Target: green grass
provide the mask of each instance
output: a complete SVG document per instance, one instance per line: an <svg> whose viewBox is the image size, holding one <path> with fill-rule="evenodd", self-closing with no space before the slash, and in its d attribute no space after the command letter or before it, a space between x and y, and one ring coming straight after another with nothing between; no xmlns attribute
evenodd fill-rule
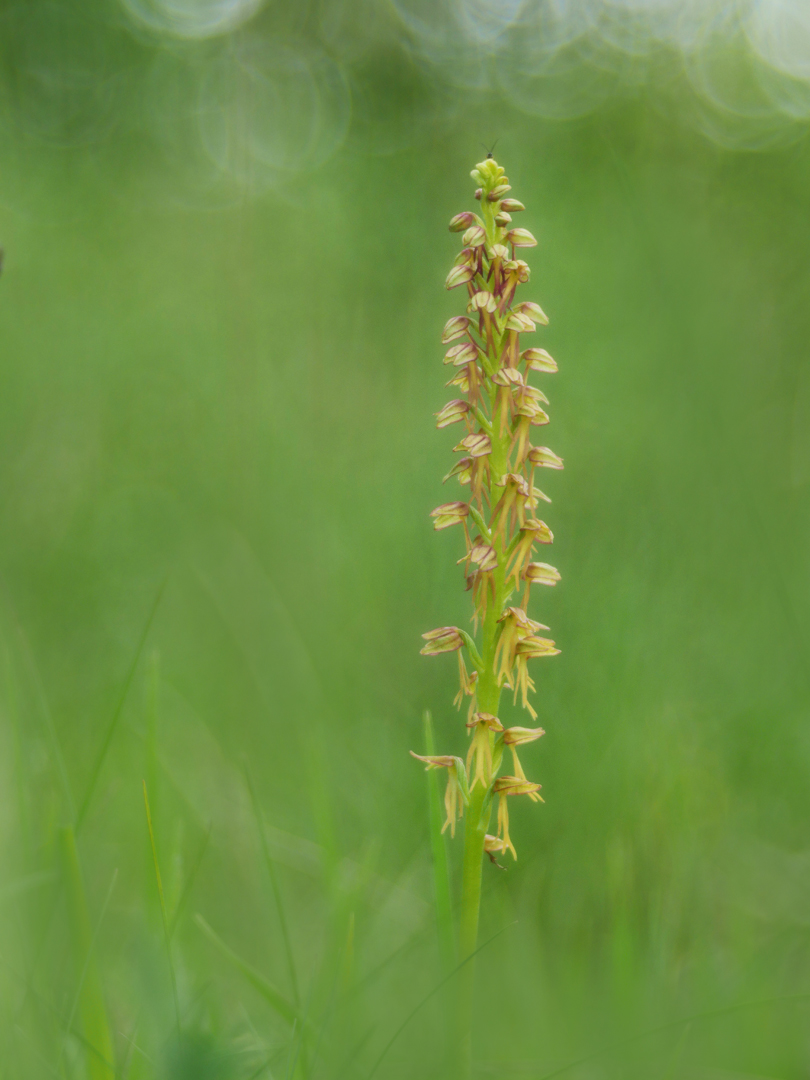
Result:
<svg viewBox="0 0 810 1080"><path fill-rule="evenodd" d="M448 842L449 904L426 776L407 752L424 748L426 708L443 753L466 748L453 700L454 662L418 657L421 631L468 618L454 536L432 534L427 514L441 499L453 436L434 431L431 414L444 404L439 329L456 307L441 285L455 249L445 221L470 204L468 173L478 154L480 112L471 105L449 119L441 111L394 154L371 155L362 140L277 193L206 209L176 196L183 177L124 130L104 144L56 149L11 133L0 182L6 267L0 286L0 506L0 1078L147 1080L370 1080L445 1077L454 986L448 975L447 924L457 917L460 841ZM588 119L555 126L493 106L485 121L539 243L531 293L552 318L543 340L559 363L548 440L567 465L548 485L560 585L537 611L564 652L537 681L543 741L523 756L527 772L542 782L546 805L510 811L521 860L506 873L485 865L475 1052L481 1078L802 1078L807 1072L810 847L808 593L810 156L806 144L759 155L725 152L656 112L642 93ZM152 843L144 816L143 780L152 812Z"/></svg>

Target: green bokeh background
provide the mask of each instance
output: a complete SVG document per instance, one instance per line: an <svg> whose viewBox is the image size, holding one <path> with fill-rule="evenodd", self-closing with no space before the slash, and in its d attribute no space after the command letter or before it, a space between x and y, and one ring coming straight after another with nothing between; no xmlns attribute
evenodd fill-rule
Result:
<svg viewBox="0 0 810 1080"><path fill-rule="evenodd" d="M421 712L432 709L440 751L463 752L464 726L453 708L454 660L418 656L420 632L469 618L456 535L429 529L455 437L432 426L445 395L439 332L460 301L442 285L457 246L445 222L473 202L469 170L492 138L535 235L530 291L552 319L540 342L557 357L547 441L567 462L545 485L562 584L534 602L563 652L538 669L538 718L548 735L523 755L547 802L512 810L519 861L505 873L486 866L482 941L502 931L479 955L476 1067L481 1076L539 1078L591 1054L569 1077L801 1078L810 1066L810 753L807 596L810 469L810 149L804 135L756 153L719 146L690 124L691 101L637 85L573 120L533 118L494 92L448 89L441 72L414 62L391 20L351 68L354 112L327 160L245 179L209 179L199 146L160 133L181 107L171 98L158 118L144 91L155 65L214 64L214 43L159 44L105 4L47 6L5 42L0 204L6 259L0 291L0 620L3 684L0 699L0 1077L92 1076L76 1010L77 979L58 837L84 799L106 732L116 724L77 842L119 1076L199 1080L301 1074L294 1033L194 921L198 912L245 961L290 993L281 929L244 770L252 775L290 928L302 1000L323 1035L307 1076L365 1079L398 1026L443 977L435 929L425 776L407 754L423 747ZM375 1074L393 1078L447 1076L450 983L416 1013ZM182 1033L178 1036L142 795L147 780L169 913ZM313 4L293 29L303 42L324 34ZM97 79L60 78L60 61L77 57ZM291 30L259 14L266 42ZM143 650L137 645L160 593Z"/></svg>

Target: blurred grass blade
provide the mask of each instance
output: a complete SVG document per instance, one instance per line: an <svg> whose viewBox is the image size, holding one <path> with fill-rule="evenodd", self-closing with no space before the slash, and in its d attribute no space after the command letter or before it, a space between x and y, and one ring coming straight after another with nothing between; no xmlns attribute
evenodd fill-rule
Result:
<svg viewBox="0 0 810 1080"><path fill-rule="evenodd" d="M119 721L150 630L168 580L164 579L158 590L143 629L132 661L121 691L117 704L91 771L87 787L76 817L75 830L78 835L90 805L99 776Z"/></svg>
<svg viewBox="0 0 810 1080"><path fill-rule="evenodd" d="M114 1080L115 1074L113 1041L107 1017L100 976L94 950L95 935L90 920L74 831L70 825L60 829L60 850L64 880L70 915L70 923L77 960L81 957L79 999L83 1040L94 1052L86 1054L88 1080Z"/></svg>
<svg viewBox="0 0 810 1080"><path fill-rule="evenodd" d="M442 832L442 804L437 770L429 770L426 775L428 781L430 833L433 867L435 909L440 952L444 972L452 969L455 958L455 942L449 870L445 838ZM431 712L426 709L423 715L425 755L436 754Z"/></svg>
<svg viewBox="0 0 810 1080"><path fill-rule="evenodd" d="M280 890L275 862L270 853L264 822L256 791L247 764L245 764L245 773L263 853L275 900L287 962L294 1003L297 1009L300 1005L300 996L296 968L287 918Z"/></svg>
<svg viewBox="0 0 810 1080"><path fill-rule="evenodd" d="M174 912L169 922L169 935L172 939L192 889L209 844L213 826L209 826L201 844L199 850L188 874Z"/></svg>
<svg viewBox="0 0 810 1080"><path fill-rule="evenodd" d="M198 926L208 938L269 1004L285 1019L291 1023L302 1021L297 1009L274 985L230 948L219 936L207 922L201 914L197 913L194 918Z"/></svg>
<svg viewBox="0 0 810 1080"><path fill-rule="evenodd" d="M143 785L144 799L147 823L158 891L160 907L172 987L177 1027L179 1033L181 1027L179 1002L176 977L171 950L171 937L163 887L156 847L146 784L144 780Z"/></svg>
<svg viewBox="0 0 810 1080"><path fill-rule="evenodd" d="M21 653L30 676L35 694L45 723L55 766L59 776L68 816L72 820L75 813L75 805L64 757L45 688L28 639L21 626L15 621L16 634L19 641Z"/></svg>
<svg viewBox="0 0 810 1080"><path fill-rule="evenodd" d="M485 948L515 923L510 923L498 931L456 965L452 971L435 985L419 1002L411 1011L391 1037L385 1046L367 1075L366 1080L372 1080L380 1065L397 1039L413 1018L429 1000L435 996L443 986L449 982L457 974Z"/></svg>
<svg viewBox="0 0 810 1080"><path fill-rule="evenodd" d="M150 797L150 807L153 818L153 825L162 820L161 815L158 742L158 728L160 716L160 656L158 650L153 649L147 658L145 664L146 671L145 676L145 722L145 748L146 754L145 777Z"/></svg>
<svg viewBox="0 0 810 1080"><path fill-rule="evenodd" d="M104 902L93 932L89 949L83 962L67 1024L67 1030L72 1031L75 1018L81 999L82 991L87 975L89 966L93 959L95 952L95 947L99 931L103 921L114 889L118 874L117 868L114 873Z"/></svg>
<svg viewBox="0 0 810 1080"><path fill-rule="evenodd" d="M724 1017L749 1009L771 1006L778 1004L810 1001L810 993L802 993L742 1002L698 1013L646 1029L606 1045L584 1056L570 1061L538 1077L537 1080L551 1080L582 1065L614 1052L628 1047L653 1035L661 1034L686 1025L687 1033L693 1023Z"/></svg>

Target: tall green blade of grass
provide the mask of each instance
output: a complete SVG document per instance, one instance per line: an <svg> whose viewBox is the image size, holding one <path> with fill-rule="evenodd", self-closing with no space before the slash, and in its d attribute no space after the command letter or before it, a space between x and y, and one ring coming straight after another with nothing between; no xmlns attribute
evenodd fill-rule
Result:
<svg viewBox="0 0 810 1080"><path fill-rule="evenodd" d="M260 805L249 769L245 764L245 774L255 817L264 859L270 880L276 906L289 975L293 1001L296 1008L300 1007L300 998L298 981L292 945L286 913L280 890L276 866L270 851Z"/></svg>
<svg viewBox="0 0 810 1080"><path fill-rule="evenodd" d="M146 784L144 780L143 785L144 799L147 823L153 860L166 948L172 988L175 1011L176 1025L179 1033L181 1026L179 1001L176 976L173 960L170 928L158 858Z"/></svg>
<svg viewBox="0 0 810 1080"><path fill-rule="evenodd" d="M298 1009L268 980L225 943L207 922L201 914L197 913L194 918L198 926L205 935L231 964L245 979L271 1006L279 1015L291 1024L301 1024L302 1019Z"/></svg>
<svg viewBox="0 0 810 1080"><path fill-rule="evenodd" d="M84 821L94 794L95 788L116 730L149 633L166 585L165 578L158 590L140 636L137 646L114 711L93 765L83 799L79 807L75 822L75 828L77 835Z"/></svg>
<svg viewBox="0 0 810 1080"><path fill-rule="evenodd" d="M478 954L510 927L503 927L463 959L425 995L407 1015L385 1045L367 1075L365 1080L372 1080L393 1045L411 1021L424 1006L430 1000L448 983L460 972L468 966Z"/></svg>
<svg viewBox="0 0 810 1080"><path fill-rule="evenodd" d="M160 684L161 676L159 651L151 650L146 662L146 685L145 689L146 705L145 713L146 727L145 749L146 753L146 784L150 797L150 809L154 829L161 820L160 810L159 765L158 743L159 735L158 728L160 717Z"/></svg>
<svg viewBox="0 0 810 1080"><path fill-rule="evenodd" d="M86 1073L88 1080L115 1080L116 1071L113 1039L107 1016L100 973L95 953L94 933L87 905L84 883L76 845L75 832L71 826L65 826L60 831L59 836L62 871L69 912L79 984L78 995L78 1012L81 1019L81 1031L86 1048Z"/></svg>

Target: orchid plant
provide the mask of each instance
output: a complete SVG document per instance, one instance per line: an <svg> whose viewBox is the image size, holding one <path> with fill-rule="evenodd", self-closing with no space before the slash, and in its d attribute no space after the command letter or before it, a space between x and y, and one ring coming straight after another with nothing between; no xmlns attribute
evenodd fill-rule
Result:
<svg viewBox="0 0 810 1080"><path fill-rule="evenodd" d="M437 428L460 425L466 430L453 449L461 455L447 474L468 490L467 499L440 504L431 514L436 531L459 526L466 548L460 560L473 601L473 633L452 625L425 632L422 653L429 656L457 652L460 687L454 704L467 702L466 725L471 738L466 760L454 755L414 755L430 769L446 769L446 826L454 836L457 820L465 814L459 954L463 963L476 951L483 860L507 853L517 857L509 829L509 798L523 795L540 802L540 785L526 778L517 750L545 734L541 727L504 726L498 716L503 689L508 689L534 721L538 717L529 699L535 689L528 662L560 653L552 639L541 635L549 629L527 614L533 585L554 586L561 578L556 568L535 558L535 545L551 545L554 536L546 523L537 516L540 503L551 501L534 483L538 469L562 469L564 463L550 448L531 445L533 430L549 423L547 396L528 381L531 373L552 374L558 366L546 350L534 347L522 349L522 336L549 322L538 303L517 300L518 288L529 281L530 269L518 253L537 244L529 230L512 226L512 215L525 207L511 193L504 169L490 156L472 170L480 211L459 213L450 221L450 231L462 234L462 247L446 280L447 289L467 289L466 313L448 319L441 340L448 347L443 362L453 370L448 385L460 393L437 413ZM488 833L493 804L497 803L496 832ZM511 772L501 772L506 748Z"/></svg>

